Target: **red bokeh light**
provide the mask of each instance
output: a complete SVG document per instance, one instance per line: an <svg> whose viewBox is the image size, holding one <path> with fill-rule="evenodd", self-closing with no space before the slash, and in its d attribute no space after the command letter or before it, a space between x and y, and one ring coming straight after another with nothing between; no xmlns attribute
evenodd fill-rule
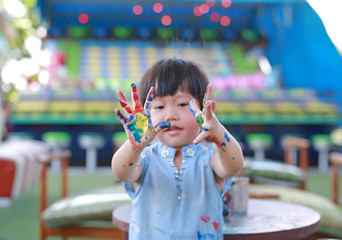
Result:
<svg viewBox="0 0 342 240"><path fill-rule="evenodd" d="M216 22L220 21L220 14L216 12L213 12L210 16L211 21Z"/></svg>
<svg viewBox="0 0 342 240"><path fill-rule="evenodd" d="M89 18L87 14L80 14L78 19L80 23L84 24L88 22Z"/></svg>
<svg viewBox="0 0 342 240"><path fill-rule="evenodd" d="M135 5L133 8L133 13L136 15L141 15L143 11L143 9L141 5Z"/></svg>
<svg viewBox="0 0 342 240"><path fill-rule="evenodd" d="M228 8L230 7L232 3L231 0L222 0L221 3L223 7Z"/></svg>
<svg viewBox="0 0 342 240"><path fill-rule="evenodd" d="M206 0L206 4L207 3L209 7L214 7L216 2L216 0Z"/></svg>
<svg viewBox="0 0 342 240"><path fill-rule="evenodd" d="M162 12L163 8L163 5L160 3L155 3L153 6L153 10L157 13L158 13Z"/></svg>
<svg viewBox="0 0 342 240"><path fill-rule="evenodd" d="M223 16L222 18L221 16L220 22L222 26L228 26L229 25L231 21L229 17L227 16Z"/></svg>
<svg viewBox="0 0 342 240"><path fill-rule="evenodd" d="M208 4L201 4L199 8L200 12L203 14L204 14L208 13L210 8Z"/></svg>
<svg viewBox="0 0 342 240"><path fill-rule="evenodd" d="M202 14L200 10L200 6L199 8L198 6L194 8L193 12L195 16L201 16Z"/></svg>
<svg viewBox="0 0 342 240"><path fill-rule="evenodd" d="M162 24L166 26L170 25L172 22L172 18L170 16L166 15L164 15L161 20Z"/></svg>

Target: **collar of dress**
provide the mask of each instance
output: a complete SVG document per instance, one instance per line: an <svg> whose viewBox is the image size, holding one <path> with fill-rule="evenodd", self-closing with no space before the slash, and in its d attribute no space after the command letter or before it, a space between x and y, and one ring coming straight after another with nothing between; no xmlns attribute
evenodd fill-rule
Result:
<svg viewBox="0 0 342 240"><path fill-rule="evenodd" d="M176 151L176 149L174 148L163 145L161 143L157 143L159 144L158 153L161 157L166 158L174 158ZM184 158L190 158L194 157L195 153L195 151L198 151L200 147L199 145L191 144L188 145L183 147L182 148L182 154Z"/></svg>

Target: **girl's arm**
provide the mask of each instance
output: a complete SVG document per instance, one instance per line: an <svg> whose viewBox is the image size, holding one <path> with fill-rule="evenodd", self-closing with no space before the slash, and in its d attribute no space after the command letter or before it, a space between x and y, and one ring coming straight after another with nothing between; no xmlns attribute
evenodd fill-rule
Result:
<svg viewBox="0 0 342 240"><path fill-rule="evenodd" d="M243 165L243 156L241 148L237 141L234 138L224 127L225 126L221 125L217 127L217 131L216 135L209 135L206 141L212 141L216 144L214 145L216 150L212 158L211 164L212 168L216 175L218 177L222 179L230 178L237 174L241 169Z"/></svg>
<svg viewBox="0 0 342 240"><path fill-rule="evenodd" d="M194 100L190 101L190 107L195 117L197 122L203 130L199 136L194 140L195 145L204 140L208 142L214 142L216 151L214 154L211 163L212 168L218 178L222 180L228 178L232 177L238 173L242 167L243 163L243 156L241 148L237 141L234 138L227 130L218 120L213 112L213 102L211 99L212 85L209 83L203 102L204 107L203 112L199 110Z"/></svg>
<svg viewBox="0 0 342 240"><path fill-rule="evenodd" d="M114 154L112 158L112 172L119 180L127 182L134 182L138 180L141 174L142 167L139 161L139 158L142 151L154 138L161 129L170 127L170 122L159 122L156 126L152 126L152 122L150 117L151 102L154 96L154 87L151 88L146 99L144 109L141 108L137 91L136 85L132 83L131 91L133 106L133 111L129 106L123 94L120 90L117 91L117 95L127 117L126 117L117 109L115 109L115 114L122 124L127 135L128 139Z"/></svg>
<svg viewBox="0 0 342 240"><path fill-rule="evenodd" d="M122 181L129 182L134 182L138 180L141 174L142 168L142 167L139 162L139 158L141 153L141 151L133 148L129 140L127 140L114 154L112 158L112 166L111 164L113 174L120 180Z"/></svg>

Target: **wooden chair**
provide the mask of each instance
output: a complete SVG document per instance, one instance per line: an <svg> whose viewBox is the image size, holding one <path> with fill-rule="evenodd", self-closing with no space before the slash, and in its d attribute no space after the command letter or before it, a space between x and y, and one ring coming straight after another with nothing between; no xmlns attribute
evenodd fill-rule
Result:
<svg viewBox="0 0 342 240"><path fill-rule="evenodd" d="M332 200L337 204L339 204L339 183L338 185L339 179L339 167L342 166L342 155L341 153L333 152L329 154L331 165L331 169L332 175L331 173L332 183Z"/></svg>
<svg viewBox="0 0 342 240"><path fill-rule="evenodd" d="M294 165L295 164L295 160L293 154L292 155L293 150L299 150L299 166L302 170L303 172L307 173L308 171L309 160L308 157L308 149L310 145L310 141L306 139L298 137L288 136L287 135L284 139L285 150L284 157L284 161L286 164L290 164ZM305 183L304 183L299 187L304 190L305 190Z"/></svg>
<svg viewBox="0 0 342 240"><path fill-rule="evenodd" d="M98 227L100 226L93 227L83 226L75 224L76 225L69 225L61 227L46 227L42 215L43 211L48 207L47 186L47 170L48 166L53 160L57 159L61 160L62 164L61 176L61 197L64 198L67 196L68 189L67 188L67 170L69 163L69 158L71 155L71 151L64 151L62 152L54 153L41 160L42 166L41 178L40 195L39 218L40 236L40 240L45 240L49 236L60 236L64 240L65 240L69 237L100 238L103 239L122 239L123 237L122 232L113 226L114 227Z"/></svg>
<svg viewBox="0 0 342 240"><path fill-rule="evenodd" d="M339 177L339 167L342 166L342 154L337 152L333 152L329 154L329 159L331 163L331 173L332 189L332 193L331 197L332 201L338 205L339 205L339 183L338 185ZM307 240L337 240L337 238L334 238L335 236L329 234L323 233L318 233L320 232L316 233Z"/></svg>

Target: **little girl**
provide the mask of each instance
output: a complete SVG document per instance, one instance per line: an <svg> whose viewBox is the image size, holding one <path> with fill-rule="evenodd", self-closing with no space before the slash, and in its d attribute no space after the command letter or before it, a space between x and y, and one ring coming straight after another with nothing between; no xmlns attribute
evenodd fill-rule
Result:
<svg viewBox="0 0 342 240"><path fill-rule="evenodd" d="M218 120L213 112L214 103L211 99L212 87L206 75L199 65L191 61L175 58L159 60L142 77L139 87L139 94L142 98L140 103L136 86L132 84L132 95L133 109L131 109L121 91L117 90L117 95L126 116L115 108L115 113L125 129L128 139L114 155L112 159L112 171L117 178L124 182L125 188L132 200L133 208L130 224L129 235L130 240L164 240L223 239L222 226L223 228L222 201L223 193L227 192L231 182L231 177L238 173L243 164L243 156L240 146L234 138ZM155 137L159 140L152 144ZM140 107L144 102L144 108Z"/></svg>

